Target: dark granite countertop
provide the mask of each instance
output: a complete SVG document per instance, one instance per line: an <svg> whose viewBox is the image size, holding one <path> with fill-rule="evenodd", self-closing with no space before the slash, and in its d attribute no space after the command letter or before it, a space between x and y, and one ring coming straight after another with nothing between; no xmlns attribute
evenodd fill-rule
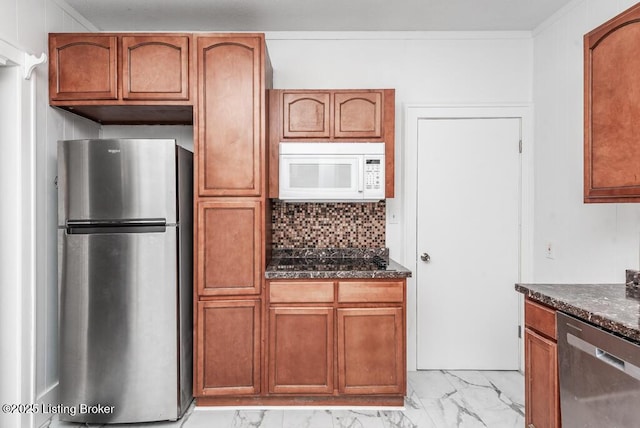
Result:
<svg viewBox="0 0 640 428"><path fill-rule="evenodd" d="M640 292L635 288L622 283L618 284L516 284L515 289L531 299L566 313L582 319L637 342L640 342Z"/></svg>
<svg viewBox="0 0 640 428"><path fill-rule="evenodd" d="M388 257L388 248L380 249L295 249L275 250L272 258L266 269L265 274L265 279L331 279L336 278L340 279L399 278L406 278L411 276L411 271Z"/></svg>

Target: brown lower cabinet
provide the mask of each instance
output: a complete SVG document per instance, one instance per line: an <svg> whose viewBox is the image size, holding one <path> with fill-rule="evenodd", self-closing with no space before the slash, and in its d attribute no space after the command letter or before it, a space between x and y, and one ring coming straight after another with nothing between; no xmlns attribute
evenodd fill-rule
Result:
<svg viewBox="0 0 640 428"><path fill-rule="evenodd" d="M552 309L527 299L525 303L525 419L527 428L561 428L557 355L556 312Z"/></svg>
<svg viewBox="0 0 640 428"><path fill-rule="evenodd" d="M277 280L267 281L269 317L268 326L267 358L269 395L322 396L337 398L347 404L351 398L384 397L389 398L389 404L401 404L406 390L405 313L405 290L406 280Z"/></svg>
<svg viewBox="0 0 640 428"><path fill-rule="evenodd" d="M260 393L260 353L261 333L260 300L199 301L197 305L196 359L195 380L195 387L201 396L254 395Z"/></svg>
<svg viewBox="0 0 640 428"><path fill-rule="evenodd" d="M198 405L257 405L261 404L290 405L336 404L347 405L403 405L406 392L406 278L393 279L267 279L264 299L258 296L231 297L213 296L197 301L196 325L195 390Z"/></svg>
<svg viewBox="0 0 640 428"><path fill-rule="evenodd" d="M404 339L403 328L403 310L399 307L380 307L376 308L338 308L338 366L339 392L343 394L404 394L405 388Z"/></svg>
<svg viewBox="0 0 640 428"><path fill-rule="evenodd" d="M334 309L329 307L322 308L314 307L275 307L270 309L269 324L269 392L287 394L332 394L334 390Z"/></svg>

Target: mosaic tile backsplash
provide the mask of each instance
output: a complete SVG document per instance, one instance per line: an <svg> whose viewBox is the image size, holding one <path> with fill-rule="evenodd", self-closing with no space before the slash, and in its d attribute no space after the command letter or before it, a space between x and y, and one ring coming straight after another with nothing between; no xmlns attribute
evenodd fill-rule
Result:
<svg viewBox="0 0 640 428"><path fill-rule="evenodd" d="M385 247L386 207L385 201L370 203L286 203L273 199L272 222L273 249L292 248L378 248Z"/></svg>

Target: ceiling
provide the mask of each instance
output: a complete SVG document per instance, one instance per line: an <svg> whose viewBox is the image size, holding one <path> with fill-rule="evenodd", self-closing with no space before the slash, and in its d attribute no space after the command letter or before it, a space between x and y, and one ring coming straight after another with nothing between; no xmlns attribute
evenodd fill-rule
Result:
<svg viewBox="0 0 640 428"><path fill-rule="evenodd" d="M531 30L572 0L233 0L65 0L78 12L102 31L348 31L492 31Z"/></svg>

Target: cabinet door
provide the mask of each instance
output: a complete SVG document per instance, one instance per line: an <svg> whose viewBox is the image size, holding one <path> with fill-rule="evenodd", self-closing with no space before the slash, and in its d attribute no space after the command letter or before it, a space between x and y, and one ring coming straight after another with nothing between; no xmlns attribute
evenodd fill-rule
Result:
<svg viewBox="0 0 640 428"><path fill-rule="evenodd" d="M403 310L398 307L383 307L379 308L348 308L338 309L338 372L339 392L346 394L390 394L405 393L406 389L405 370L405 343L403 323Z"/></svg>
<svg viewBox="0 0 640 428"><path fill-rule="evenodd" d="M264 128L262 116L264 91L263 62L263 40L258 36L219 37L197 37L199 97L198 104L198 157L199 193L203 196L259 196L261 192L261 164L264 136Z"/></svg>
<svg viewBox="0 0 640 428"><path fill-rule="evenodd" d="M49 41L50 72L49 79L49 91L51 100L114 100L118 98L117 83L117 36L107 36L79 34L75 35L67 34L51 34Z"/></svg>
<svg viewBox="0 0 640 428"><path fill-rule="evenodd" d="M241 395L252 395L260 393L260 300L249 300L245 301L198 301L196 348L195 387L194 396Z"/></svg>
<svg viewBox="0 0 640 428"><path fill-rule="evenodd" d="M262 279L262 240L261 203L257 201L216 200L198 202L197 257L197 278L199 295L225 295L260 294Z"/></svg>
<svg viewBox="0 0 640 428"><path fill-rule="evenodd" d="M381 91L371 92L343 92L341 91L334 94L334 108L335 112L334 127L334 136L337 138L380 138L382 135L382 111L383 103Z"/></svg>
<svg viewBox="0 0 640 428"><path fill-rule="evenodd" d="M560 427L560 415L557 362L557 347L556 343L539 335L531 329L525 328L525 405L526 413L525 417L527 427L548 428Z"/></svg>
<svg viewBox="0 0 640 428"><path fill-rule="evenodd" d="M271 308L269 316L269 393L330 394L334 392L334 335L333 322L334 312L332 308Z"/></svg>
<svg viewBox="0 0 640 428"><path fill-rule="evenodd" d="M640 5L636 5L586 35L584 39L585 84L584 187L584 202L640 202L640 165L637 161L640 157L640 145L637 138L640 133L640 83L640 46L637 42L640 38Z"/></svg>
<svg viewBox="0 0 640 428"><path fill-rule="evenodd" d="M122 36L122 95L124 100L189 100L189 36L168 36L160 35L158 36Z"/></svg>
<svg viewBox="0 0 640 428"><path fill-rule="evenodd" d="M302 93L298 92L289 92L283 91L283 138L330 138L330 92L317 91Z"/></svg>

